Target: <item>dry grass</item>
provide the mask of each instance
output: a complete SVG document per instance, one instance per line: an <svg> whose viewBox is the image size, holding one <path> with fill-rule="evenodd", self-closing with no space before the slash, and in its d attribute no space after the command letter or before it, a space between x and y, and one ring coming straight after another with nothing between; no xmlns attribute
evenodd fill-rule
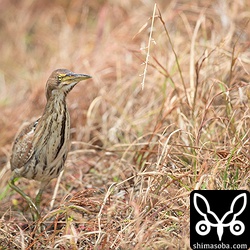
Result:
<svg viewBox="0 0 250 250"><path fill-rule="evenodd" d="M1 59L0 88L0 166L1 190L0 249L189 249L189 193L194 189L250 189L249 176L250 156L249 151L250 113L249 109L250 37L249 27L250 9L249 1L186 1L182 0L158 1L153 19L154 1L46 1L16 1L2 0L0 10ZM45 103L44 91L45 81L52 70L61 67L93 75L93 81L80 84L71 92L68 100L72 121L72 148L63 177L57 183L58 191L54 193L55 199L50 209L50 203L57 180L52 181L44 194L42 217L39 222L32 222L27 205L20 196L8 188L7 182L10 176L7 163L11 150L11 143L20 124L41 114ZM20 179L18 184L33 198L38 186L36 182ZM41 223L44 228L40 230Z"/></svg>

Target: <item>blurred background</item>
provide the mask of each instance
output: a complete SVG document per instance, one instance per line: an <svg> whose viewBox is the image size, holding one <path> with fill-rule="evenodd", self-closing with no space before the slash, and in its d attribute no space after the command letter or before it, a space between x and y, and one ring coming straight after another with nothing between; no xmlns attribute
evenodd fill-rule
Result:
<svg viewBox="0 0 250 250"><path fill-rule="evenodd" d="M250 30L249 26L250 2L246 0L159 0L155 2L151 0L53 0L0 0L0 180L0 189L6 190L10 172L7 167L15 134L24 122L33 120L42 114L46 101L44 90L46 82L52 71L58 68L66 68L74 72L92 75L93 79L78 84L67 97L71 120L72 150L67 162L67 166L56 201L57 206L64 204L66 195L72 195L85 188L102 188L106 191L113 182L119 184L105 209L103 226L106 236L98 239L98 243L105 249L116 246L134 249L177 249L189 247L189 206L188 202L189 192L194 189L249 189L249 116ZM5 221L16 221L17 211L28 212L19 195L8 190L2 201L1 217L5 214ZM84 223L80 220L76 226L82 243L70 242L72 248L59 249L77 249L81 244L92 249L93 244L87 241L80 233L98 230L96 216ZM19 181L33 197L37 185L26 180ZM6 238L11 230L20 230L3 223L1 234ZM48 211L53 188L46 191L48 199L43 201L44 210ZM93 202L93 196L86 201L82 196L77 196L77 202L82 205ZM92 214L97 215L104 198L103 194L96 198L100 207ZM50 241L51 248L56 245L58 235ZM88 238L97 243L97 237L94 233ZM62 234L67 235L73 232L68 229ZM37 240L43 245L47 238ZM79 223L84 224L84 229L79 229ZM149 60L146 66L147 54Z"/></svg>

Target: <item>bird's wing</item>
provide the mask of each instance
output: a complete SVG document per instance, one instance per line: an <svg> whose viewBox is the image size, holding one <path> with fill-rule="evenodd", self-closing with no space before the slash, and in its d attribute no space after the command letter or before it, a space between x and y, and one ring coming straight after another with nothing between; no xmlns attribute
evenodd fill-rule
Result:
<svg viewBox="0 0 250 250"><path fill-rule="evenodd" d="M27 162L33 154L34 152L33 144L32 143L35 132L39 119L27 125L24 125L20 132L16 137L13 145L11 158L10 159L11 168L12 172L15 169L23 167Z"/></svg>

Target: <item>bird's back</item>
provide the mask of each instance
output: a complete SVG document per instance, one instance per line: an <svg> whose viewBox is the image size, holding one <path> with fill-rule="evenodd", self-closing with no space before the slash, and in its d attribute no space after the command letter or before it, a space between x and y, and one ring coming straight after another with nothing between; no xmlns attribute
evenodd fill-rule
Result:
<svg viewBox="0 0 250 250"><path fill-rule="evenodd" d="M13 144L11 157L10 159L11 169L12 171L17 170L23 167L27 162L33 153L34 148L33 147L32 142L34 135L39 119L29 124L25 123L22 127L20 132L17 135L15 139Z"/></svg>

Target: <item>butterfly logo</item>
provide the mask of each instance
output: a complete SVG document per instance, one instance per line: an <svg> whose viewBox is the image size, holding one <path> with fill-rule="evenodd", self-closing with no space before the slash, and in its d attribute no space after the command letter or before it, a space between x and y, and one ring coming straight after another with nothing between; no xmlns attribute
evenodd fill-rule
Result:
<svg viewBox="0 0 250 250"><path fill-rule="evenodd" d="M242 221L236 219L245 209L247 204L247 197L246 193L240 194L234 198L230 206L230 210L225 213L220 220L214 212L210 210L210 206L206 198L202 195L198 193L195 193L193 198L194 206L196 210L204 219L196 223L195 229L198 234L202 236L208 235L212 227L217 228L217 233L219 240L221 242L225 227L229 227L231 233L236 236L243 234L245 230L245 226ZM243 198L243 205L239 210L239 204ZM199 208L198 202L201 206ZM225 222L226 220L231 222Z"/></svg>

